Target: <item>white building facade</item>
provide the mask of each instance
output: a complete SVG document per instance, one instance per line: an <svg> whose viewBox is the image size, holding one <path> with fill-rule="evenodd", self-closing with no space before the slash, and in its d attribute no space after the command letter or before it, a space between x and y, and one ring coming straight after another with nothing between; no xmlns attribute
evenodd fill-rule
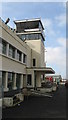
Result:
<svg viewBox="0 0 68 120"><path fill-rule="evenodd" d="M2 77L2 89L5 97L8 96L6 97L12 96L18 93L25 88L30 87L34 88L39 87L41 87L41 76L43 80L44 79L44 75L48 73L54 73L54 70L51 68L46 67L44 57L45 52L45 48L44 43L45 39L43 31L44 31L44 28L40 19L24 20L14 21L14 22L16 25L16 30L12 29L0 19L0 74Z"/></svg>

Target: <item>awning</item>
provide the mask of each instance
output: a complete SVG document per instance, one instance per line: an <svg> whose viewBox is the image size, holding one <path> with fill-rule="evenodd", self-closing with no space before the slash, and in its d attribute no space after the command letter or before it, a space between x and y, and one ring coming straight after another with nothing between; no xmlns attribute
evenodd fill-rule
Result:
<svg viewBox="0 0 68 120"><path fill-rule="evenodd" d="M36 72L42 72L46 74L55 74L55 72L52 68L48 67L29 67L31 68L27 67L27 69L34 70Z"/></svg>

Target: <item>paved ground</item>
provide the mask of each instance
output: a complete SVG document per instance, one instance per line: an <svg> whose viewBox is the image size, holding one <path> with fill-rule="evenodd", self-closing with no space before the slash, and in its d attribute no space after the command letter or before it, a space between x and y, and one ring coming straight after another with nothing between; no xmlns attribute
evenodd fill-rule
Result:
<svg viewBox="0 0 68 120"><path fill-rule="evenodd" d="M28 98L28 100L26 100L20 104L20 106L17 105L17 106L10 108L3 109L2 114L3 118L66 118L66 89L64 85L60 85L58 90L54 93L53 97L49 98L50 97L41 97L43 96L35 97L33 96Z"/></svg>

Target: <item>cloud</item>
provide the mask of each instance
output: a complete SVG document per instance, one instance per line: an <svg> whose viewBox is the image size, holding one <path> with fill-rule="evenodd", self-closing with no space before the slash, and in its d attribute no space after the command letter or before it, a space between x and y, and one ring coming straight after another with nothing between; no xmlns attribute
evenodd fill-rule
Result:
<svg viewBox="0 0 68 120"><path fill-rule="evenodd" d="M47 53L45 51L45 61L47 61L47 66L50 66L55 70L56 74L60 74L65 77L66 77L66 40L63 36L62 38L61 36L60 32L61 33L60 29L57 29L57 24L60 28L61 27L63 26L64 28L65 22L65 14L61 14L60 16L54 17L54 19L51 19L47 18L43 19L43 24L45 28L45 32L47 36L48 35L49 38L55 39L56 43L55 47L53 46L54 47L50 46L46 47ZM55 28L54 26L55 23Z"/></svg>
<svg viewBox="0 0 68 120"><path fill-rule="evenodd" d="M60 45L66 48L66 39L64 38L58 38L57 40Z"/></svg>
<svg viewBox="0 0 68 120"><path fill-rule="evenodd" d="M34 1L30 0L0 0L3 2L66 2L66 0L54 0L56 1L52 0L32 0Z"/></svg>
<svg viewBox="0 0 68 120"><path fill-rule="evenodd" d="M66 8L66 2L63 2L63 7Z"/></svg>
<svg viewBox="0 0 68 120"><path fill-rule="evenodd" d="M55 17L56 22L59 27L62 27L66 25L66 14L62 14L60 15Z"/></svg>
<svg viewBox="0 0 68 120"><path fill-rule="evenodd" d="M0 16L2 16L2 3L0 1Z"/></svg>
<svg viewBox="0 0 68 120"><path fill-rule="evenodd" d="M53 20L46 18L41 20L43 21L42 22L44 26L46 34L50 36L55 36L55 31L53 29Z"/></svg>
<svg viewBox="0 0 68 120"><path fill-rule="evenodd" d="M46 47L47 51L47 62L50 64L54 64L62 66L65 66L65 62L66 54L65 56L63 47L54 47L56 48L50 47ZM62 51L62 49L63 49L63 50Z"/></svg>
<svg viewBox="0 0 68 120"><path fill-rule="evenodd" d="M53 67L58 68L58 71L55 71L59 73L60 70L62 74L64 72L65 75L66 65L66 39L64 38L58 38L57 41L59 45L60 46L52 47L46 47L47 53L48 54L44 53L46 54L45 58L46 56L47 65L52 66L50 67L55 66Z"/></svg>

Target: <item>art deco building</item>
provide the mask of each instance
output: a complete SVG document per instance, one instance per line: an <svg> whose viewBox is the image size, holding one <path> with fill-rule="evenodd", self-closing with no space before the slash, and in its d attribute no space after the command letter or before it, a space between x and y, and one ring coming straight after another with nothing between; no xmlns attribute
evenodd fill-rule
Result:
<svg viewBox="0 0 68 120"><path fill-rule="evenodd" d="M45 39L44 32L44 28L40 19L34 19L28 20L30 19L24 20L17 20L13 22L16 24L16 28L15 30L10 28L7 24L0 19L0 77L2 74L2 85L3 97L7 99L10 97L11 98L17 94L20 96L21 90L22 92L25 87L34 88L41 87L41 81L45 79L44 78L45 74L54 73L54 71L52 68L46 67L45 60L44 61L45 48L44 43Z"/></svg>

